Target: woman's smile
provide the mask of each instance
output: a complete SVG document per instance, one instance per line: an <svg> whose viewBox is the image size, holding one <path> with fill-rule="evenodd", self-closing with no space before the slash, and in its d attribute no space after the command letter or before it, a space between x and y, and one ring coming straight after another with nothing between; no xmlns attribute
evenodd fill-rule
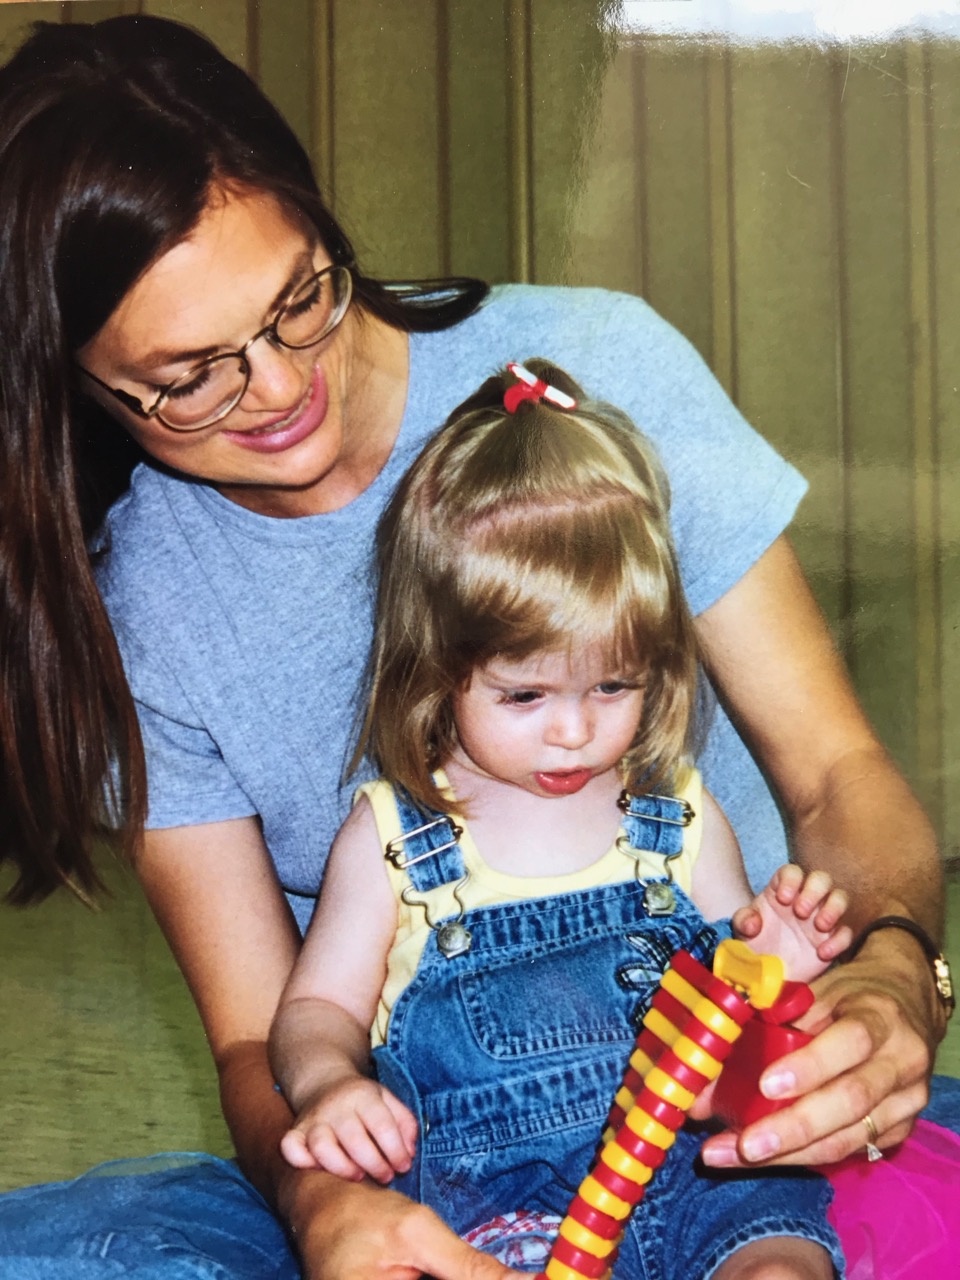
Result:
<svg viewBox="0 0 960 1280"><path fill-rule="evenodd" d="M279 453L292 448L308 438L323 425L326 418L329 402L329 395L322 367L318 363L314 368L308 390L304 397L292 412L278 416L272 421L244 430L221 430L221 436L241 447L262 453Z"/></svg>

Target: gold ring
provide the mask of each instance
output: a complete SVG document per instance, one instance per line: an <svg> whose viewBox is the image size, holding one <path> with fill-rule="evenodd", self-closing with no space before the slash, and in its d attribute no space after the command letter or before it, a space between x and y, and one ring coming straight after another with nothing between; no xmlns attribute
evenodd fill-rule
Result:
<svg viewBox="0 0 960 1280"><path fill-rule="evenodd" d="M867 1132L866 1154L869 1162L874 1162L883 1158L882 1153L877 1144L879 1136L877 1128L871 1115L867 1114L862 1120Z"/></svg>

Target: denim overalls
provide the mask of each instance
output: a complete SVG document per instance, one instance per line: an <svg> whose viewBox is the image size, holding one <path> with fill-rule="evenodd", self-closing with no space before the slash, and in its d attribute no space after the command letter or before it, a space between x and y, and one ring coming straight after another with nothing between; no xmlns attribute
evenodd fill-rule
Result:
<svg viewBox="0 0 960 1280"><path fill-rule="evenodd" d="M436 921L415 975L392 1009L385 1044L373 1053L379 1079L409 1106L421 1124L417 1158L410 1172L394 1180L395 1188L431 1206L460 1234L506 1211L522 1209L563 1215L591 1163L644 1012L674 952L683 946L707 964L726 926L709 926L687 896L666 877L641 883L635 876L615 885L469 910L459 922ZM800 1235L824 1244L842 1274L842 1256L825 1214L831 1195L825 1179L804 1173L712 1174L696 1163L701 1137L684 1130L633 1215L613 1275L634 1280L692 1280L710 1275L730 1253L751 1239L774 1235ZM464 876L462 855L450 819L428 814L396 796L404 836L392 849L411 881L410 902ZM634 796L622 824L626 844L670 857L682 850L681 801Z"/></svg>

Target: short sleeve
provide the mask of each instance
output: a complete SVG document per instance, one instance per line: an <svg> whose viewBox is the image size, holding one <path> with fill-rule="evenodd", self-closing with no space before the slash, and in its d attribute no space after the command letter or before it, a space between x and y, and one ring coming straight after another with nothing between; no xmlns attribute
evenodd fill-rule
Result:
<svg viewBox="0 0 960 1280"><path fill-rule="evenodd" d="M210 735L201 727L176 720L135 699L147 765L148 787L148 803L147 830L214 822L254 815L256 808L235 781Z"/></svg>
<svg viewBox="0 0 960 1280"><path fill-rule="evenodd" d="M149 659L142 645L121 638L121 650L138 717L146 761L148 789L147 830L196 825L255 815L258 811L230 771L219 748L195 712L174 673L154 658Z"/></svg>

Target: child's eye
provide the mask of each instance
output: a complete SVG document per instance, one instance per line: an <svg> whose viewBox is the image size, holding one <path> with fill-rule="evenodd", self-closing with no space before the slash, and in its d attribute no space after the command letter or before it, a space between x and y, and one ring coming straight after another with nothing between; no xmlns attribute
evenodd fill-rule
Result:
<svg viewBox="0 0 960 1280"><path fill-rule="evenodd" d="M596 686L598 692L605 696L615 696L623 692L636 689L638 687L636 683L625 681L619 681L613 680L603 682Z"/></svg>
<svg viewBox="0 0 960 1280"><path fill-rule="evenodd" d="M514 690L504 691L501 697L501 701L509 705L516 705L520 706L532 704L541 698L542 694L540 691L532 689L524 689L522 690Z"/></svg>

